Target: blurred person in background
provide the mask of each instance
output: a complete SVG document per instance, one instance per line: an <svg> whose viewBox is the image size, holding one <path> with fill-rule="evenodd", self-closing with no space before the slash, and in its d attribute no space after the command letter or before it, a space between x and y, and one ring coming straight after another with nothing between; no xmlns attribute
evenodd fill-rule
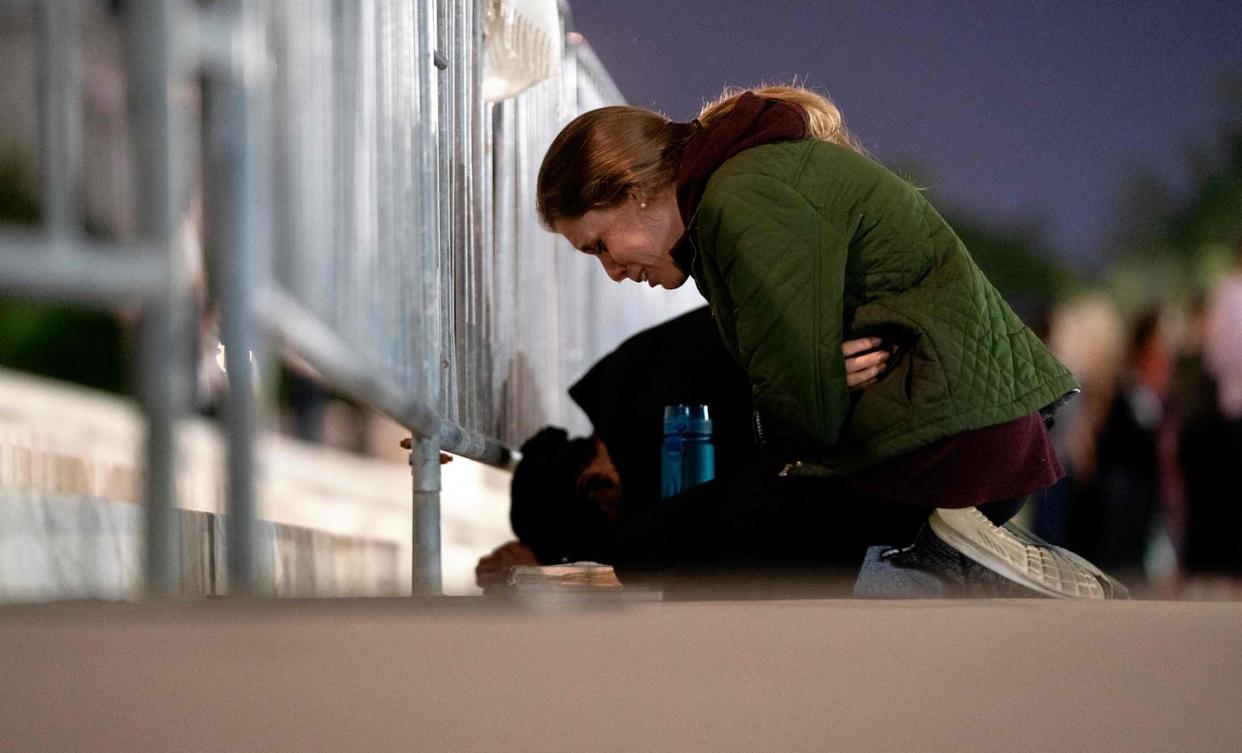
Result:
<svg viewBox="0 0 1242 753"><path fill-rule="evenodd" d="M1055 316L1050 341L1055 352L1073 365L1084 386L1083 400L1063 411L1054 435L1066 464L1068 476L1038 502L1033 529L1039 535L1072 548L1113 571L1128 585L1143 586L1163 565L1155 555L1170 550L1169 567L1173 566L1171 549L1181 532L1180 493L1176 430L1171 407L1173 360L1159 309L1145 311L1127 328L1111 302L1104 295L1093 295L1066 305Z"/></svg>
<svg viewBox="0 0 1242 753"><path fill-rule="evenodd" d="M1241 459L1242 443L1242 241L1238 241L1235 252L1235 270L1219 282L1213 295L1207 322L1204 343L1205 364L1217 383L1219 409L1229 424L1234 440L1234 457Z"/></svg>
<svg viewBox="0 0 1242 753"><path fill-rule="evenodd" d="M1242 464L1242 241L1236 247L1235 270L1217 284L1207 308L1201 312L1201 356L1188 359L1179 370L1177 409L1179 420L1178 453L1184 481L1186 525L1181 559L1190 578L1242 577L1242 505L1237 504L1239 483L1236 471Z"/></svg>
<svg viewBox="0 0 1242 753"><path fill-rule="evenodd" d="M1047 337L1051 351L1065 363L1082 385L1082 396L1062 408L1051 431L1058 455L1066 470L1066 476L1039 496L1035 507L1032 526L1035 533L1053 543L1072 547L1071 522L1078 506L1098 509L1100 493L1097 477L1097 439L1110 410L1123 368L1125 347L1124 324L1112 301L1104 294L1094 293L1060 305L1052 313Z"/></svg>
<svg viewBox="0 0 1242 753"><path fill-rule="evenodd" d="M1206 367L1204 349L1208 328L1209 309L1206 300L1198 299L1190 309L1185 346L1175 366L1170 409L1175 423L1177 440L1178 480L1181 504L1177 507L1177 539L1182 570L1190 580L1206 577L1242 575L1242 505L1238 504L1236 469L1239 461L1229 423L1219 405L1217 381Z"/></svg>
<svg viewBox="0 0 1242 753"><path fill-rule="evenodd" d="M1095 440L1095 477L1098 494L1081 498L1071 514L1070 546L1108 568L1131 587L1147 582L1145 559L1163 516L1163 474L1168 472L1172 459L1164 456L1162 438L1168 420L1167 404L1172 364L1159 309L1151 309L1140 315L1132 325L1125 360L1107 414Z"/></svg>

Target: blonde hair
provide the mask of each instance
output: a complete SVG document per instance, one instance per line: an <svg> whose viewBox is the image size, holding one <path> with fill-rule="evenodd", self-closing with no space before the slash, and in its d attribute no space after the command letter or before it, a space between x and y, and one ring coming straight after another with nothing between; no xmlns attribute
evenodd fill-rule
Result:
<svg viewBox="0 0 1242 753"><path fill-rule="evenodd" d="M730 114L739 97L746 92L800 106L808 115L808 136L866 153L845 127L840 112L828 98L799 86L763 86L753 89L726 89L719 98L702 108L697 123L678 123L657 112L626 106L611 106L589 111L571 121L552 142L542 162L537 179L537 211L541 222L550 229L557 220L577 218L592 210L620 205L635 191L654 193L674 183L685 145L700 125L706 127Z"/></svg>
<svg viewBox="0 0 1242 753"><path fill-rule="evenodd" d="M749 89L731 87L725 89L717 99L703 107L698 117L699 121L705 126L725 117L732 111L739 97L748 91L762 97L799 106L808 114L808 137L840 145L865 155L866 151L845 126L842 115L834 103L825 96L806 88L794 85L767 85Z"/></svg>

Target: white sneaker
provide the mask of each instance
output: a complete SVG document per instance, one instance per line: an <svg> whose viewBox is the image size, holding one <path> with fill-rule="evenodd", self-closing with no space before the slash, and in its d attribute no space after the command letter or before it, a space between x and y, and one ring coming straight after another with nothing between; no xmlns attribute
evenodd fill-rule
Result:
<svg viewBox="0 0 1242 753"><path fill-rule="evenodd" d="M1085 559L1063 548L1049 544L1015 526L996 526L975 507L958 509L937 508L929 517L929 524L933 532L944 542L980 565L1010 580L1050 597L1088 599L1127 598L1125 587Z"/></svg>

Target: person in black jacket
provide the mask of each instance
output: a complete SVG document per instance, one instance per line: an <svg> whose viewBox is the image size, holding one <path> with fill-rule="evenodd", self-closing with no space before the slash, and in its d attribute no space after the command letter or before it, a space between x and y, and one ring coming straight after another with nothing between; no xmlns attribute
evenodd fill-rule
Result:
<svg viewBox="0 0 1242 753"><path fill-rule="evenodd" d="M570 396L589 418L595 433L588 437L571 438L562 428L546 427L521 446L522 459L514 473L511 490L511 523L519 541L507 543L480 561L475 576L481 587L499 582L513 565L585 561L610 562L612 538L621 521L660 499L660 460L664 406L676 404L706 404L712 417L717 478L724 478L759 457L761 447L753 429L749 382L743 370L725 350L708 307L701 307L632 336L600 361L569 389ZM849 386L859 390L875 382L888 357L877 337L845 342Z"/></svg>

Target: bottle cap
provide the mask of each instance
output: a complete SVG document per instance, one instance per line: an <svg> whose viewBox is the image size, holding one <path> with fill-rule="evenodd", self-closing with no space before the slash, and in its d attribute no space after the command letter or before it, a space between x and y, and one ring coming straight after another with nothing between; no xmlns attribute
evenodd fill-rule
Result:
<svg viewBox="0 0 1242 753"><path fill-rule="evenodd" d="M709 410L707 405L688 405L681 404L666 406L664 410L664 434L690 434L710 436L713 428Z"/></svg>

